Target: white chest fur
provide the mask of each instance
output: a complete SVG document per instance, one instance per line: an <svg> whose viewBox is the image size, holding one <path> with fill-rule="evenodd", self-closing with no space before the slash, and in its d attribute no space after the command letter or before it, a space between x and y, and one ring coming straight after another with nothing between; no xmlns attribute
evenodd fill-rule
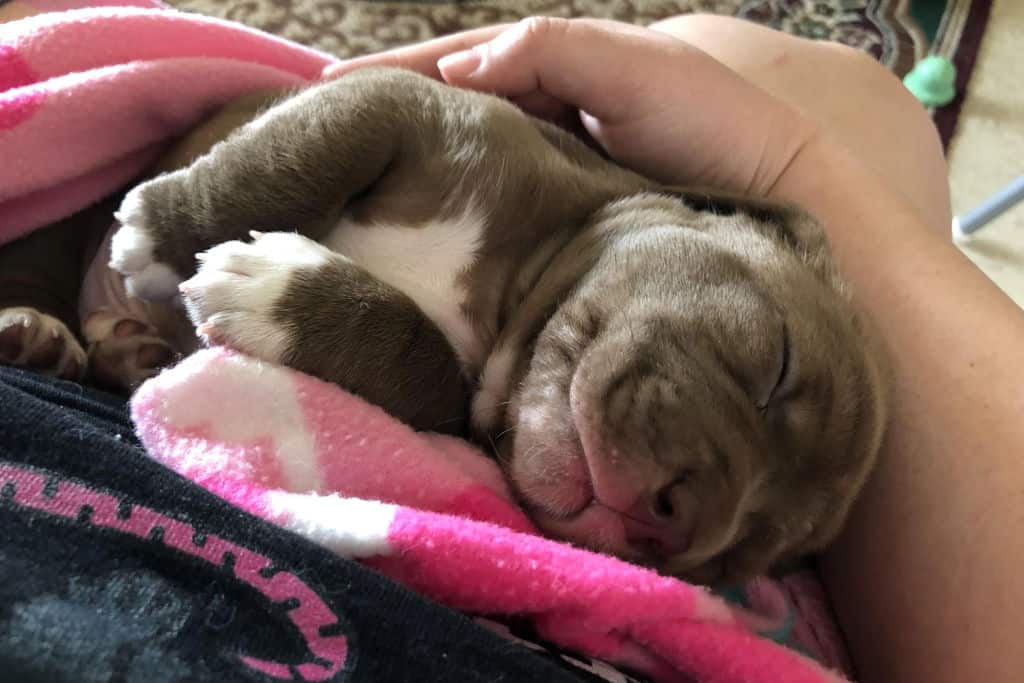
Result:
<svg viewBox="0 0 1024 683"><path fill-rule="evenodd" d="M430 222L412 227L380 224L361 225L344 218L323 241L326 246L357 263L375 277L408 295L440 329L452 345L461 361L479 369L485 354L484 344L461 310L467 294L458 277L472 266L477 257L483 230L483 215L470 208L453 218Z"/></svg>

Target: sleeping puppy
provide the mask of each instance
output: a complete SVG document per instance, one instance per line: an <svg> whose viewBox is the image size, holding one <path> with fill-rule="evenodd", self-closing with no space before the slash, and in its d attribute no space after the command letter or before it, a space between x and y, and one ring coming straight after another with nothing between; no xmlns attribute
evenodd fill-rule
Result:
<svg viewBox="0 0 1024 683"><path fill-rule="evenodd" d="M127 292L173 319L179 300L202 338L327 379L375 403L418 429L469 434L495 451L525 509L544 533L702 583L748 578L778 561L818 550L835 536L877 455L887 412L882 351L849 300L817 223L797 209L661 186L606 161L574 137L489 95L460 91L410 72L373 68L271 102L250 101L249 122L188 165L140 184L127 194L117 214L121 227L109 242L110 264L123 277ZM244 118L237 107L177 151L184 163Z"/></svg>

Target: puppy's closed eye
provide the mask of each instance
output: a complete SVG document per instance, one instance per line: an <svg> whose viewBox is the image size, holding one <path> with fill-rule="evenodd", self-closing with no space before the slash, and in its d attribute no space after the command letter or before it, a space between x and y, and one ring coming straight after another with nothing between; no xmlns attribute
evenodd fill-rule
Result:
<svg viewBox="0 0 1024 683"><path fill-rule="evenodd" d="M788 327L783 323L783 341L777 373L769 391L758 404L758 408L765 412L772 402L783 399L789 386L791 375L795 374L792 369L792 358L793 352Z"/></svg>

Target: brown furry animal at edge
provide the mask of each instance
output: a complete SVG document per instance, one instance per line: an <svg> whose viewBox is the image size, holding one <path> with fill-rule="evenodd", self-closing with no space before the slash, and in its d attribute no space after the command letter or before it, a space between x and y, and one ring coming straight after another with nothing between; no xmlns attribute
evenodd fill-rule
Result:
<svg viewBox="0 0 1024 683"><path fill-rule="evenodd" d="M373 68L294 93L259 94L239 100L184 138L159 167L160 174L129 191L118 213L122 226L112 239L112 263L164 324L155 324L166 340L195 325L209 338L329 380L379 405L418 429L466 434L497 456L526 511L544 533L702 583L725 583L758 574L783 561L818 551L836 536L876 460L887 419L885 349L843 284L820 226L800 209L698 189L666 187L611 164L572 136L494 97L454 89L410 72ZM190 321L170 299L186 278L184 300Z"/></svg>

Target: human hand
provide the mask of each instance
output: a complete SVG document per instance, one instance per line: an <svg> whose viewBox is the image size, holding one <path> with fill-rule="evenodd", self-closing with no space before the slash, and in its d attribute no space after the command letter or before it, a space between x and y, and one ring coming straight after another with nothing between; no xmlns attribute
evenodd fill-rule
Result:
<svg viewBox="0 0 1024 683"><path fill-rule="evenodd" d="M658 31L606 20L534 18L517 23L478 29L395 50L343 62L327 69L324 77L334 77L365 66L395 66L416 70L460 87L495 93L511 100L532 114L560 122L578 117L584 129L615 161L666 184L711 186L735 192L786 199L775 191L793 162L817 135L814 123L793 106L765 92L692 45Z"/></svg>

